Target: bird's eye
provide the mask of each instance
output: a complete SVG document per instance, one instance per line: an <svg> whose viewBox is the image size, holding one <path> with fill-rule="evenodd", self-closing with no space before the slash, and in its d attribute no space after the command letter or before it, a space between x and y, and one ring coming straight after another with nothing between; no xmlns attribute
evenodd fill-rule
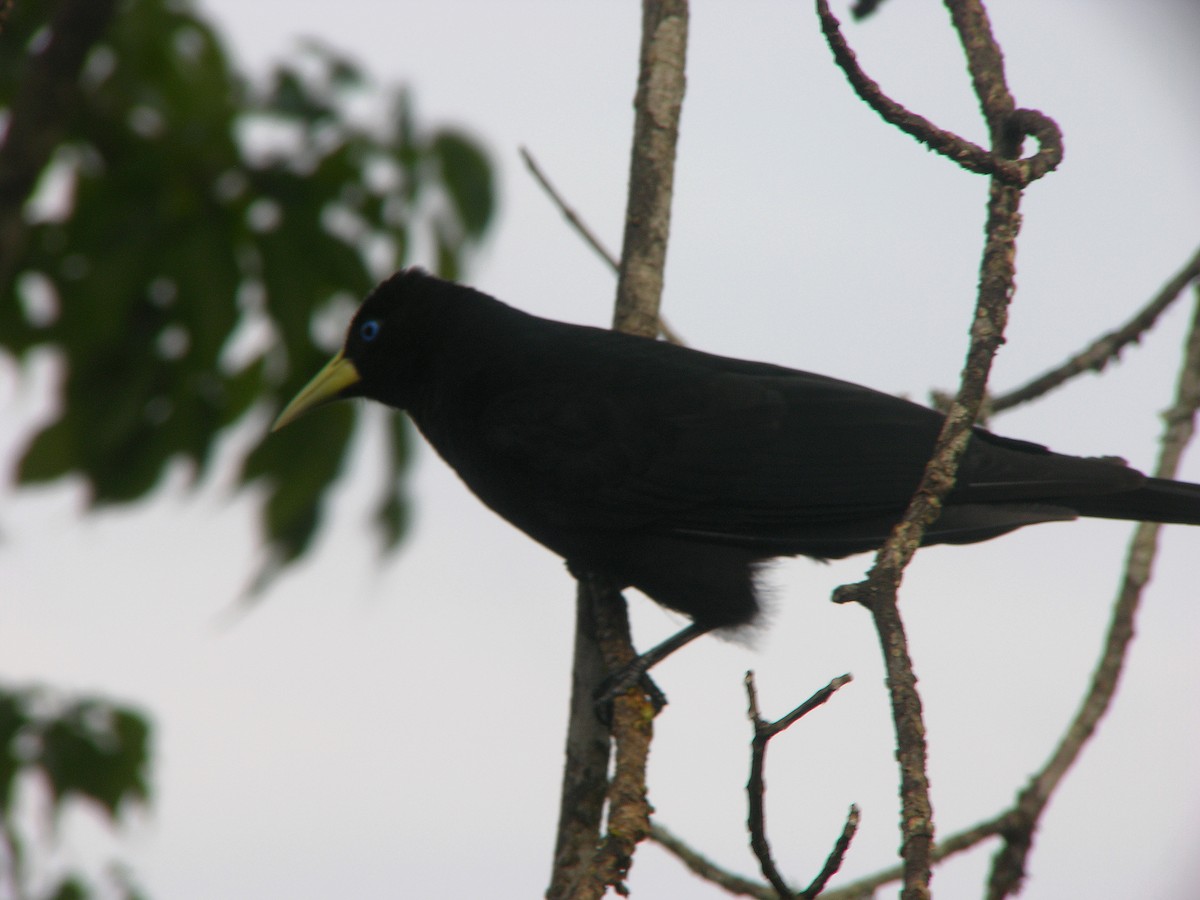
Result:
<svg viewBox="0 0 1200 900"><path fill-rule="evenodd" d="M360 338L365 342L370 342L377 338L381 330L380 323L375 319L364 321L360 326L359 331Z"/></svg>

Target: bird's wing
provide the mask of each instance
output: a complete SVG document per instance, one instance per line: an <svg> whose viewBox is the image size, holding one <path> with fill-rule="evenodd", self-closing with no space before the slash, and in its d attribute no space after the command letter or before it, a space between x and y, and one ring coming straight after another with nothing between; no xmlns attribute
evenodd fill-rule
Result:
<svg viewBox="0 0 1200 900"><path fill-rule="evenodd" d="M943 416L923 406L843 381L768 365L690 354L655 371L604 371L587 380L572 378L503 393L492 400L481 426L493 464L506 464L513 496L521 496L525 512L556 528L649 528L662 532L753 544L805 545L820 536L846 533L847 547L876 541L903 511L915 489L941 426ZM970 445L952 501L960 505L962 524L946 515L942 540L960 539L950 532L989 534L1034 521L1071 517L1061 499L1133 483L1140 474L1108 463L1058 456L1037 445L981 433ZM830 544L821 555L838 555L840 544ZM1009 507L1003 516L994 511L996 503Z"/></svg>
<svg viewBox="0 0 1200 900"><path fill-rule="evenodd" d="M655 522L686 529L730 528L754 532L800 518L811 520L855 518L903 505L911 495L940 425L940 417L928 409L844 382L775 367L693 354L648 374L636 368L598 373L591 379L570 378L502 392L492 398L479 426L493 466L503 464L527 496L539 497L544 513L567 527L638 527Z"/></svg>

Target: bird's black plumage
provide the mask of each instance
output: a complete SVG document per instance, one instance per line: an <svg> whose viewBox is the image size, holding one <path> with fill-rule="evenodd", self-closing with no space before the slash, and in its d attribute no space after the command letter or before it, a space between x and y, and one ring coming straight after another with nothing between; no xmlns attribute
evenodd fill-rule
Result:
<svg viewBox="0 0 1200 900"><path fill-rule="evenodd" d="M756 564L778 556L840 557L878 547L902 515L931 453L943 416L925 407L858 385L769 364L732 359L601 329L565 324L525 314L477 291L410 268L386 280L365 300L350 326L343 351L281 415L280 425L329 398L363 396L407 411L427 439L484 503L579 570L593 571L634 587L706 628L748 623L758 611L753 575ZM962 460L958 481L924 543L967 543L989 539L1028 524L1086 516L1200 524L1200 485L1154 479L1112 460L1071 457L977 429Z"/></svg>

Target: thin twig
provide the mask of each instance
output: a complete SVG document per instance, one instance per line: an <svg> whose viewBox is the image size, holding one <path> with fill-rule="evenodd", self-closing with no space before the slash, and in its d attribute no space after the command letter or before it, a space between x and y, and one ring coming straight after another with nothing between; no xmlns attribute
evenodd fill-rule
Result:
<svg viewBox="0 0 1200 900"><path fill-rule="evenodd" d="M939 862L953 855L971 849L983 841L1000 834L1012 821L1012 813L1009 811L963 831L957 833L937 843L932 854L932 860ZM862 900L873 897L878 888L903 878L903 866L897 865L822 894L822 900Z"/></svg>
<svg viewBox="0 0 1200 900"><path fill-rule="evenodd" d="M1017 823L1004 831L1005 843L994 859L987 892L988 900L1002 900L1018 891L1024 877L1033 834L1049 799L1075 761L1111 705L1134 632L1134 622L1157 552L1160 524L1149 522L1138 525L1128 551L1123 578L1102 652L1089 689L1065 735L1045 766L1035 775L1019 797L1014 811ZM1164 416L1166 426L1154 475L1166 479L1175 478L1185 448L1193 437L1197 411L1200 407L1200 287L1196 289L1195 308L1174 401Z"/></svg>
<svg viewBox="0 0 1200 900"><path fill-rule="evenodd" d="M616 273L619 269L619 259L609 251L550 181L526 147L520 147L519 152L527 167L535 179L569 223L584 240L607 264Z"/></svg>
<svg viewBox="0 0 1200 900"><path fill-rule="evenodd" d="M752 671L746 673L745 682L748 694L752 719L756 724L756 739L761 734L763 741L769 740L779 733L789 728L798 720L829 700L835 692L853 680L852 674L847 673L835 678L786 715L772 723L759 722L757 707L757 700ZM761 729L757 728L761 723Z"/></svg>
<svg viewBox="0 0 1200 900"><path fill-rule="evenodd" d="M753 673L747 672L745 678L749 709L748 713L754 729L750 774L747 785L748 805L747 825L751 838L751 847L760 864L763 875L775 890L779 898L792 898L796 895L783 879L773 859L766 834L765 817L765 756L769 741L804 716L829 700L838 689L853 680L849 674L839 676L783 717L773 722L766 722L760 716ZM852 808L853 827L848 823L849 837L843 828L843 835L827 860L825 868L834 867L827 875L824 870L813 883L819 890L840 865L846 849L857 825L857 811ZM805 892L799 896L810 897L816 895Z"/></svg>
<svg viewBox="0 0 1200 900"><path fill-rule="evenodd" d="M856 804L852 804L848 812L847 818L842 830L822 869L806 889L801 892L800 896L806 900L811 900L822 894L827 883L839 870L859 825L860 819L860 811Z"/></svg>
<svg viewBox="0 0 1200 900"><path fill-rule="evenodd" d="M1184 291L1188 284L1200 277L1200 250L1197 250L1184 266L1164 285L1148 304L1119 328L1104 335L1061 365L1035 378L1018 388L992 398L989 405L992 413L999 413L1042 396L1085 371L1102 371L1108 363L1117 359L1123 349L1132 343L1137 343Z"/></svg>
<svg viewBox="0 0 1200 900"><path fill-rule="evenodd" d="M705 857L656 821L652 821L649 839L657 843L681 861L693 874L722 888L732 894L754 897L760 900L777 900L777 893L767 885L753 881L725 870Z"/></svg>
<svg viewBox="0 0 1200 900"><path fill-rule="evenodd" d="M584 240L608 265L614 273L619 272L619 263L615 256L610 252L550 181L548 177L527 149L523 147L519 151L530 172L568 222ZM659 312L658 333L668 342L681 346L686 344Z"/></svg>
<svg viewBox="0 0 1200 900"><path fill-rule="evenodd" d="M772 886L780 900L789 900L796 895L784 880L774 861L766 834L765 815L765 787L764 774L766 750L770 739L777 732L760 717L753 672L747 672L745 679L749 708L748 713L754 729L750 774L747 784L748 806L747 825L751 840L751 848L759 862L762 874Z"/></svg>

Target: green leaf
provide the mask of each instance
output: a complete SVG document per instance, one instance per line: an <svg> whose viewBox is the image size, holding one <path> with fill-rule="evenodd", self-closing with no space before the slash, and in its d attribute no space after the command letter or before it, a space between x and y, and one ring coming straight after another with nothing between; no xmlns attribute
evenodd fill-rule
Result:
<svg viewBox="0 0 1200 900"><path fill-rule="evenodd" d="M246 459L241 478L246 481L263 481L267 494L264 523L274 563L285 564L299 557L307 549L315 535L323 504L345 461L355 418L355 410L348 403L326 407L299 420L256 447Z"/></svg>
<svg viewBox="0 0 1200 900"><path fill-rule="evenodd" d="M470 237L478 239L490 224L494 210L494 191L490 165L478 146L459 132L443 129L435 135L432 146L433 153L439 163L441 178L449 193L459 220Z"/></svg>
<svg viewBox="0 0 1200 900"><path fill-rule="evenodd" d="M145 801L149 794L146 778L149 754L149 726L144 718L128 710L119 709L101 701L88 699L77 701L65 713L46 724L41 732L41 746L37 764L48 779L57 809L70 797L83 797L96 802L113 820L117 819L123 803Z"/></svg>
<svg viewBox="0 0 1200 900"><path fill-rule="evenodd" d="M85 900L92 895L84 882L76 876L70 876L58 883L52 894L48 895L49 900Z"/></svg>
<svg viewBox="0 0 1200 900"><path fill-rule="evenodd" d="M17 481L22 484L39 484L57 479L71 472L79 464L70 421L66 418L60 418L37 433L22 455L17 467Z"/></svg>
<svg viewBox="0 0 1200 900"><path fill-rule="evenodd" d="M0 689L0 812L6 822L12 814L13 783L20 768L17 742L19 737L27 728L30 721L26 713L24 695Z"/></svg>

